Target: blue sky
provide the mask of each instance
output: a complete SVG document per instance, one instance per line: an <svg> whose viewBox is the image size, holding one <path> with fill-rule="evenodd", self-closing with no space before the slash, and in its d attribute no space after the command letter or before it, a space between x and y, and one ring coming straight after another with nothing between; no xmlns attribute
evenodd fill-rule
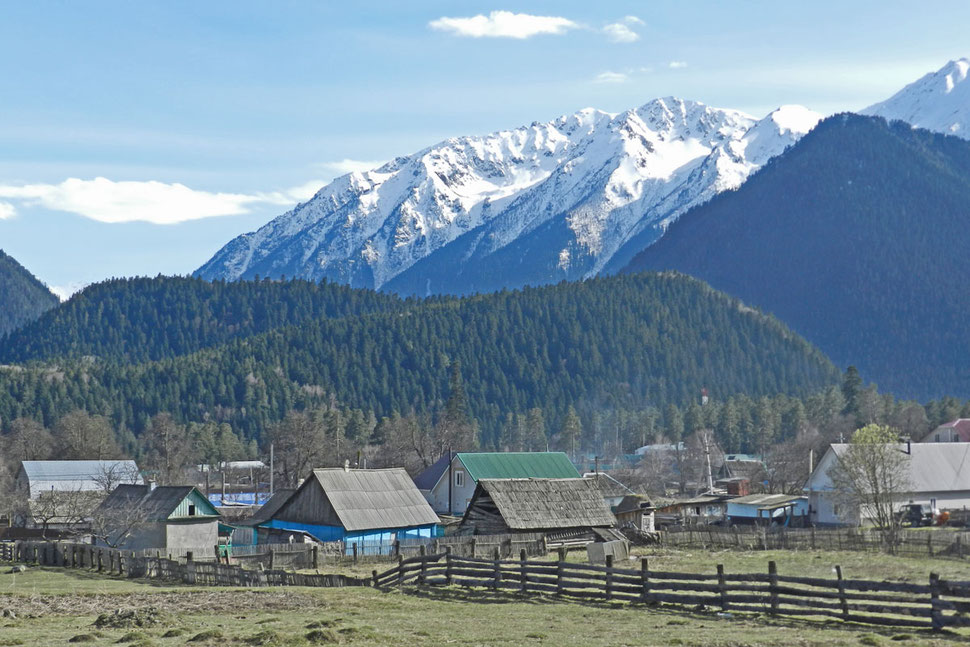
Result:
<svg viewBox="0 0 970 647"><path fill-rule="evenodd" d="M815 2L518 2L254 2L38 1L0 5L0 246L49 284L63 289L112 276L191 272L234 235L256 228L338 174L412 152L453 135L481 133L549 119L588 106L619 112L660 96L674 95L762 116L780 104L799 103L824 113L865 108L952 59L970 55L970 2Z"/></svg>

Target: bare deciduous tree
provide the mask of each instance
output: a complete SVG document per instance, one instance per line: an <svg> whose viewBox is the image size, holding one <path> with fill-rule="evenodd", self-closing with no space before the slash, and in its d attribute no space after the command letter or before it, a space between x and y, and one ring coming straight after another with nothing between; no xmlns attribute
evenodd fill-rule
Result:
<svg viewBox="0 0 970 647"><path fill-rule="evenodd" d="M860 520L868 517L881 532L887 549L894 553L902 521L897 517L896 509L903 495L911 490L909 461L910 457L899 445L897 432L887 426L870 424L854 432L851 442L839 453L837 462L828 472L836 498L846 512L846 521L849 515L858 515Z"/></svg>

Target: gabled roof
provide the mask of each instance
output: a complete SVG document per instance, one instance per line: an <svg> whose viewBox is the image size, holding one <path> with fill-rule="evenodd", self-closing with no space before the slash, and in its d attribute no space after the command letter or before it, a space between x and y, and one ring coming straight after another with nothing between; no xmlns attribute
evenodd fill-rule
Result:
<svg viewBox="0 0 970 647"><path fill-rule="evenodd" d="M297 490L293 488L284 488L276 491L269 500L262 505L251 518L240 521L235 525L254 526L269 521L273 516L292 495Z"/></svg>
<svg viewBox="0 0 970 647"><path fill-rule="evenodd" d="M970 443L916 443L895 445L899 452L905 455L909 447L909 480L912 489L906 494L917 494L921 493L970 491ZM818 486L823 478L822 470L826 471L833 462L832 457L837 458L850 448L850 444L832 444L809 479L806 490L815 482Z"/></svg>
<svg viewBox="0 0 970 647"><path fill-rule="evenodd" d="M312 476L280 509L280 513L299 497L299 493L313 482L319 483L343 527L348 531L403 528L439 524L440 520L403 468L377 469L355 469L334 468L314 470Z"/></svg>
<svg viewBox="0 0 970 647"><path fill-rule="evenodd" d="M194 486L160 486L153 488L148 485L136 485L124 484L118 486L105 500L98 509L101 513L116 510L131 510L135 517L143 521L158 521L168 519L178 508L181 503L195 492L199 496L191 498L196 501L195 505L200 505L205 512L194 516L202 517L207 516L218 517L219 513Z"/></svg>
<svg viewBox="0 0 970 647"><path fill-rule="evenodd" d="M970 419L963 418L959 418L941 425L929 432L922 440L924 442L931 442L934 434L943 430L950 430L956 434L962 442L970 442Z"/></svg>
<svg viewBox="0 0 970 647"><path fill-rule="evenodd" d="M431 491L440 480L443 475L447 472L450 461L451 454L447 453L442 455L439 459L420 473L414 480L415 485L421 490Z"/></svg>
<svg viewBox="0 0 970 647"><path fill-rule="evenodd" d="M788 506L798 501L807 500L807 497L799 495L773 494L754 494L745 496L733 498L727 502L732 505L737 504L751 506L762 509L771 509Z"/></svg>
<svg viewBox="0 0 970 647"><path fill-rule="evenodd" d="M565 478L561 479L481 479L468 509L475 507L476 501L485 493L498 509L507 526L514 530L525 530L589 527L607 527L615 525L615 519L594 481L580 478Z"/></svg>
<svg viewBox="0 0 970 647"><path fill-rule="evenodd" d="M482 479L507 479L540 478L557 479L580 478L580 474L564 452L509 452L479 453L462 452L457 455L473 480L478 481Z"/></svg>

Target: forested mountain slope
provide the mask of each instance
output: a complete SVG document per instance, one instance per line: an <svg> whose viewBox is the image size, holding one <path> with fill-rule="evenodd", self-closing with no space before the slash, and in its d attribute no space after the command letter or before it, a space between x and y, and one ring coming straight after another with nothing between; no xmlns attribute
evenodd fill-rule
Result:
<svg viewBox="0 0 970 647"><path fill-rule="evenodd" d="M8 363L93 356L108 360L136 363L175 357L288 325L295 325L325 318L336 318L390 310L404 306L397 297L325 282L319 284L306 281L249 281L229 283L178 277L152 278L114 279L91 286L31 324L0 341L0 363Z"/></svg>
<svg viewBox="0 0 970 647"><path fill-rule="evenodd" d="M771 317L761 314L691 278L673 274L648 274L595 279L477 297L401 302L405 307L382 313L317 318L180 357L140 364L82 360L0 371L0 420L29 415L49 424L74 407L108 416L138 433L151 415L166 410L181 420L229 421L247 437L258 437L288 411L331 400L382 417L396 412L434 412L448 396L448 367L458 360L466 386L470 413L479 421L485 438L496 437L506 414L540 407L552 425L558 424L571 404L638 407L688 402L706 387L718 395L805 394L838 381L838 371L822 354ZM75 337L101 349L112 346L112 337L99 318L79 322ZM150 292L170 280L153 278L141 288ZM149 329L127 328L126 337L151 336ZM150 316L128 311L132 320L151 320ZM106 300L100 310L114 309ZM151 298L140 301L151 310ZM178 338L177 321L171 338Z"/></svg>
<svg viewBox="0 0 970 647"><path fill-rule="evenodd" d="M59 300L49 289L13 258L0 250L0 337L37 318L43 313L58 304Z"/></svg>
<svg viewBox="0 0 970 647"><path fill-rule="evenodd" d="M970 142L874 118L847 114L830 117L783 155L775 158L737 190L723 194L686 214L655 244L639 254L626 271L673 269L690 274L778 317L841 365L855 364L866 378L899 397L928 399L945 395L970 396L970 334L965 320L970 309L970 257L965 253L970 246Z"/></svg>

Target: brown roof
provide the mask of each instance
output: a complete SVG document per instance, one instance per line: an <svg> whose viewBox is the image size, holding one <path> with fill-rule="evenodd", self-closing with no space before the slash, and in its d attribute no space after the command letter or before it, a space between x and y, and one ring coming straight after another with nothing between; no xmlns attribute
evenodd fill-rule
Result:
<svg viewBox="0 0 970 647"><path fill-rule="evenodd" d="M615 518L606 504L596 482L590 479L481 479L471 504L473 506L482 492L487 493L498 509L509 528L519 530L611 526L615 525Z"/></svg>

